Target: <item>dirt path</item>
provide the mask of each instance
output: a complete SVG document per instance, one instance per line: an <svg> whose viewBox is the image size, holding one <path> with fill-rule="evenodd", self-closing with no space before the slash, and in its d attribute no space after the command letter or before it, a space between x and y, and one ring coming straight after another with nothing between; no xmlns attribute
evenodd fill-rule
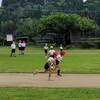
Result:
<svg viewBox="0 0 100 100"><path fill-rule="evenodd" d="M54 80L52 81L48 81L47 79L47 75L49 74L37 74L37 75L22 73L0 73L0 87L6 87L10 86L11 87L89 87L100 88L100 74L64 74L60 77L56 76L56 74L53 74L52 77Z"/></svg>

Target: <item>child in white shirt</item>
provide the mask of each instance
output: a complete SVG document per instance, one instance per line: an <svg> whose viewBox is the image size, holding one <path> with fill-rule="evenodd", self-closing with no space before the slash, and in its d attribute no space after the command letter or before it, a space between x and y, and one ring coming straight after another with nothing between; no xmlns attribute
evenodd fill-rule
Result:
<svg viewBox="0 0 100 100"><path fill-rule="evenodd" d="M45 58L46 56L47 58L48 49L47 42L44 47Z"/></svg>
<svg viewBox="0 0 100 100"><path fill-rule="evenodd" d="M10 54L11 58L13 55L15 58L16 46L15 41L13 41L11 45L11 56Z"/></svg>

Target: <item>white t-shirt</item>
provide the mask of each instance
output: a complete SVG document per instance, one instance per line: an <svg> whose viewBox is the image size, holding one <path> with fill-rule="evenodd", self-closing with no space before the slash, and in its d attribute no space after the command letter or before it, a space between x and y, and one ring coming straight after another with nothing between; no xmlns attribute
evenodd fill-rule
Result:
<svg viewBox="0 0 100 100"><path fill-rule="evenodd" d="M22 43L20 43L22 42L18 43L18 47L22 47Z"/></svg>
<svg viewBox="0 0 100 100"><path fill-rule="evenodd" d="M60 49L63 49L62 45L61 47L60 45Z"/></svg>
<svg viewBox="0 0 100 100"><path fill-rule="evenodd" d="M44 50L45 48L47 51L48 47L49 46L44 46Z"/></svg>
<svg viewBox="0 0 100 100"><path fill-rule="evenodd" d="M59 61L61 61L63 57L59 54L60 55L57 55L56 59Z"/></svg>
<svg viewBox="0 0 100 100"><path fill-rule="evenodd" d="M16 45L15 44L11 44L11 48L14 49L16 49Z"/></svg>
<svg viewBox="0 0 100 100"><path fill-rule="evenodd" d="M21 44L23 48L24 47L26 46L26 43L23 43Z"/></svg>
<svg viewBox="0 0 100 100"><path fill-rule="evenodd" d="M52 55L54 54L52 53L56 51L55 50L49 50L49 54Z"/></svg>
<svg viewBox="0 0 100 100"><path fill-rule="evenodd" d="M55 58L49 57L47 61L48 63L49 61L51 66L52 65L54 64L54 59Z"/></svg>

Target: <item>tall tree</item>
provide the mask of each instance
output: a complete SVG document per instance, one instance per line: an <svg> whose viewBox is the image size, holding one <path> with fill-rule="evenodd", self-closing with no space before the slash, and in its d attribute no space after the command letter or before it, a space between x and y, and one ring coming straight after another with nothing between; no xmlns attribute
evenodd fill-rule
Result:
<svg viewBox="0 0 100 100"><path fill-rule="evenodd" d="M59 42L66 45L66 43L68 42L69 39L70 41L70 37L72 33L75 33L81 31L79 32L83 31L82 32L91 30L96 28L96 24L91 19L83 18L76 14L72 14L58 13L54 13L48 16L45 16L40 19L39 29L41 33L46 33L51 32L49 33L54 33L58 34L58 35L60 38ZM66 39L68 41L66 42Z"/></svg>
<svg viewBox="0 0 100 100"><path fill-rule="evenodd" d="M88 9L91 13L92 19L97 20L95 21L99 24L97 25L100 25L100 19L99 21L100 15L100 0L87 0L84 5L84 8Z"/></svg>
<svg viewBox="0 0 100 100"><path fill-rule="evenodd" d="M33 36L36 36L36 30L37 24L36 20L35 20L31 18L27 18L25 19L20 19L19 23L17 25L16 35L19 36L26 36L30 38L28 39L32 39Z"/></svg>

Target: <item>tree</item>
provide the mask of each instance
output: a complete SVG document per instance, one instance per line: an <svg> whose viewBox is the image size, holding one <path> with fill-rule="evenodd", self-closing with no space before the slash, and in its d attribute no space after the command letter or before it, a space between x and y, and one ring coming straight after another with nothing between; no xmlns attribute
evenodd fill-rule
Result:
<svg viewBox="0 0 100 100"><path fill-rule="evenodd" d="M92 19L96 20L97 23L98 23L98 25L100 26L100 21L99 21L99 18L100 18L100 0L88 0L84 3L84 9L88 9L91 13L92 17L91 17ZM91 11L92 11L92 12Z"/></svg>
<svg viewBox="0 0 100 100"><path fill-rule="evenodd" d="M36 25L37 22L33 19L31 18L27 18L25 19L21 19L17 25L16 35L19 36L26 36L30 38L28 39L32 39L33 37L34 35L35 37L37 33L36 32L37 23Z"/></svg>
<svg viewBox="0 0 100 100"><path fill-rule="evenodd" d="M9 20L10 21L8 21L3 22L2 20L1 25L1 27L2 33L6 34L10 34L13 33L13 21Z"/></svg>
<svg viewBox="0 0 100 100"><path fill-rule="evenodd" d="M51 32L49 33L54 33L58 34L60 39L59 42L60 43L64 44L65 46L67 43L69 39L70 41L70 37L72 33L75 33L81 31L79 32L83 31L87 31L93 29L97 28L96 27L96 24L90 19L83 18L76 14L72 14L58 13L52 13L52 14L48 16L44 16L40 19L40 23L38 28L39 32L44 33L46 33Z"/></svg>

